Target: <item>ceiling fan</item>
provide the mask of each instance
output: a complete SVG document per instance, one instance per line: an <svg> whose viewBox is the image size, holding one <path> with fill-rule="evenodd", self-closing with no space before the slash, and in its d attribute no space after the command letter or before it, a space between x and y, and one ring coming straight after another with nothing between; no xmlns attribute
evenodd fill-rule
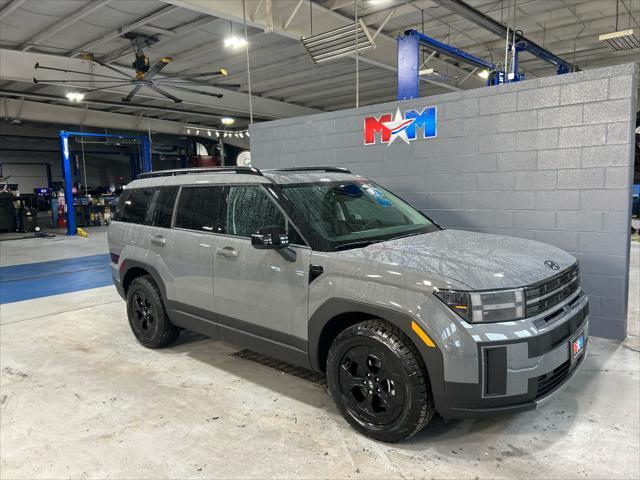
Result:
<svg viewBox="0 0 640 480"><path fill-rule="evenodd" d="M172 61L171 57L161 57L152 67L149 58L143 52L143 42L141 37L135 37L131 39L135 55L135 59L132 65L135 70L134 77L119 68L101 61L89 53L83 57L114 72L119 76L91 73L43 66L38 63L34 65L34 69L39 69L71 73L100 78L96 80L92 79L79 79L75 80L57 79L39 79L33 78L34 83L52 84L81 83L93 84L100 83L109 84L104 86L86 90L87 93L118 87L130 85L134 87L126 97L122 98L123 102L129 103L144 86L170 99L176 103L183 101L161 87L169 87L178 90L221 98L223 94L207 92L185 87L190 82L209 77L228 76L227 72L223 67L219 70L199 73L166 75L156 79L156 75ZM215 84L214 86L233 88L238 88L240 84Z"/></svg>

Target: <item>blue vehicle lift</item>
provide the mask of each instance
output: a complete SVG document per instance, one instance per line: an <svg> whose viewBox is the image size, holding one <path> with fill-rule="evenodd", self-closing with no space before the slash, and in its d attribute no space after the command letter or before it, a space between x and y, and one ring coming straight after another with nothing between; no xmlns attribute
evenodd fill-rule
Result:
<svg viewBox="0 0 640 480"><path fill-rule="evenodd" d="M423 45L431 50L478 68L486 69L489 73L487 85L497 85L503 83L519 81L524 79L524 75L518 71L518 56L520 52L527 51L556 66L558 75L576 70L576 67L554 55L525 38L517 32L509 31L507 27L500 25L510 37L509 49L512 53L511 73L497 69L496 65L457 48L434 39L413 29L406 31L397 38L397 51L398 81L397 100L404 100L419 97L420 46Z"/></svg>
<svg viewBox="0 0 640 480"><path fill-rule="evenodd" d="M152 161L150 143L148 136L132 136L113 134L104 134L80 132L71 132L60 130L59 135L61 144L62 166L65 200L67 210L66 214L67 218L67 235L75 235L77 231L76 227L75 210L73 202L73 185L71 167L70 155L68 142L70 137L93 137L137 140L141 146L141 165L143 173L152 171ZM134 168L136 162L132 161L132 174L134 178L138 175Z"/></svg>

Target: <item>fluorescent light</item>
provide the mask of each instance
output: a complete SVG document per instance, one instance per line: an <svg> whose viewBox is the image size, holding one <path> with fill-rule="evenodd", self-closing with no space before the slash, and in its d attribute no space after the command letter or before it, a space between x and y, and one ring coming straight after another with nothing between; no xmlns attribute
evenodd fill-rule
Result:
<svg viewBox="0 0 640 480"><path fill-rule="evenodd" d="M211 134L211 131L209 130L207 130L207 134L210 138Z"/></svg>
<svg viewBox="0 0 640 480"><path fill-rule="evenodd" d="M429 68L425 69L419 70L419 75L433 74L434 73L434 69L432 68Z"/></svg>
<svg viewBox="0 0 640 480"><path fill-rule="evenodd" d="M480 70L482 71L478 72L478 75L480 78L487 79L489 78L489 71L485 69L486 70Z"/></svg>
<svg viewBox="0 0 640 480"><path fill-rule="evenodd" d="M196 130L196 135L197 137L200 133L200 130Z"/></svg>
<svg viewBox="0 0 640 480"><path fill-rule="evenodd" d="M191 135L191 131L188 127L187 129L187 134L190 135Z"/></svg>
<svg viewBox="0 0 640 480"><path fill-rule="evenodd" d="M232 35L225 38L224 43L225 47L232 48L236 49L244 47L248 44L247 43L246 39L233 35Z"/></svg>
<svg viewBox="0 0 640 480"><path fill-rule="evenodd" d="M69 101L76 102L80 102L84 99L85 95L83 93L75 92L68 92L66 95Z"/></svg>
<svg viewBox="0 0 640 480"><path fill-rule="evenodd" d="M217 138L218 137L219 138L220 137L220 133L217 131L215 133Z"/></svg>
<svg viewBox="0 0 640 480"><path fill-rule="evenodd" d="M244 136L242 132L239 132L240 139L241 138L245 137Z"/></svg>
<svg viewBox="0 0 640 480"><path fill-rule="evenodd" d="M221 119L221 123L224 125L231 125L234 123L234 119L230 117L222 117Z"/></svg>

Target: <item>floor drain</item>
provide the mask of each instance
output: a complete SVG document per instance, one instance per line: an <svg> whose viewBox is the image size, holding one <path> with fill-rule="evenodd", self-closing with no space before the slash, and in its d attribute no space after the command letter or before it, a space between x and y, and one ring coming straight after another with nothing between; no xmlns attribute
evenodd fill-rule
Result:
<svg viewBox="0 0 640 480"><path fill-rule="evenodd" d="M324 387L326 386L326 378L324 374L298 366L257 353L247 349L243 349L230 355L259 364L302 379Z"/></svg>

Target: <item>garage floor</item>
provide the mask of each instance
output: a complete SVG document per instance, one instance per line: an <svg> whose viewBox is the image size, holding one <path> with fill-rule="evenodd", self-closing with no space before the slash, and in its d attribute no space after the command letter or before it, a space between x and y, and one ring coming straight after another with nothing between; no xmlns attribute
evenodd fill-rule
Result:
<svg viewBox="0 0 640 480"><path fill-rule="evenodd" d="M125 305L112 286L105 286L4 304L0 305L0 477L4 479L25 478L265 478L269 477L340 478L509 478L639 478L640 423L640 381L639 300L637 294L630 297L630 335L623 344L592 337L590 356L566 389L540 410L488 419L445 422L436 418L428 428L405 444L388 445L371 441L355 433L340 416L321 386L230 355L238 348L185 333L173 347L156 351L145 349L134 341L126 320ZM61 237L0 242L0 266L5 266L103 254L107 251L105 230L92 230L90 239ZM640 243L632 242L632 292L638 292ZM73 272L47 277L46 272L33 281L65 285Z"/></svg>

